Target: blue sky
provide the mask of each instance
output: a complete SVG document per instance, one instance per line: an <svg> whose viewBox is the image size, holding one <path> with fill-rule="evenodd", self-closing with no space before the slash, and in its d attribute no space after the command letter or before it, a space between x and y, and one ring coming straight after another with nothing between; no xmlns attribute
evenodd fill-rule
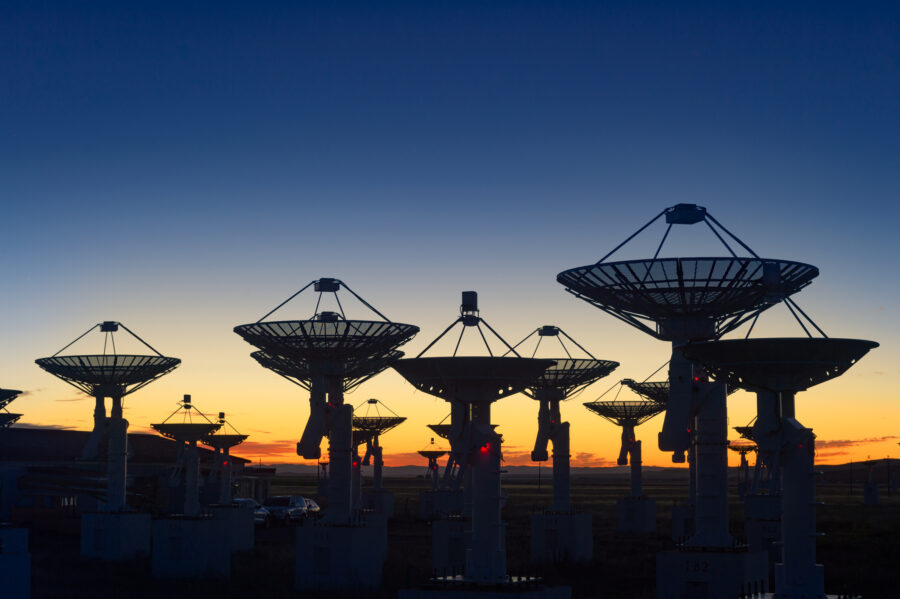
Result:
<svg viewBox="0 0 900 599"><path fill-rule="evenodd" d="M258 317L312 278L339 275L392 318L422 325L421 347L455 315L459 289L478 288L485 311L511 341L554 319L601 358L633 360L629 376L641 378L665 359L666 349L568 297L553 279L560 270L594 261L667 205L699 202L762 255L812 262L823 276L798 299L829 333L876 338L884 346L870 358L886 387L898 381L896 266L900 147L900 14L892 3L384 3L27 3L0 6L0 171L5 245L0 260L7 291L0 297L2 386L37 388L48 378L31 364L101 319L119 318L160 348L197 365L197 381L226 375L220 364L259 371L229 329ZM708 235L685 232L672 240L671 253L720 252ZM658 229L627 248L622 257L644 257L663 233ZM41 419L50 414L33 398Z"/></svg>

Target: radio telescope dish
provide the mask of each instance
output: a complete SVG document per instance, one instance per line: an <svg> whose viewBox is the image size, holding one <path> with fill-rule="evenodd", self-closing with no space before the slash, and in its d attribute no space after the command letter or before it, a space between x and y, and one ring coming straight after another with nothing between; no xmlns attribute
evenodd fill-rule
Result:
<svg viewBox="0 0 900 599"><path fill-rule="evenodd" d="M7 410L7 406L19 396L23 392L18 390L0 389L0 429L7 428L16 422L21 418L22 414L11 413Z"/></svg>
<svg viewBox="0 0 900 599"><path fill-rule="evenodd" d="M801 391L841 375L869 351L879 346L878 342L855 339L820 338L799 337L795 338L752 338L693 343L681 350L688 358L703 364L718 378L733 386L752 390L763 389L774 391Z"/></svg>

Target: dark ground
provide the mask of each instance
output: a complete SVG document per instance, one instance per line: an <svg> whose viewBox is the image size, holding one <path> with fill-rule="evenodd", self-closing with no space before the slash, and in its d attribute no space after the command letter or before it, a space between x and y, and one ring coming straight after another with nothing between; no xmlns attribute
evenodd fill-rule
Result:
<svg viewBox="0 0 900 599"><path fill-rule="evenodd" d="M529 565L529 515L550 502L550 491L546 479L540 490L535 480L509 478L503 481L510 497L503 514L507 524L508 573L544 576L548 583L570 585L576 598L599 597L629 599L648 599L655 596L654 555L660 550L668 547L669 509L674 499L685 494L685 481L668 473L645 475L645 493L658 501L658 534L651 537L631 537L615 532L615 500L627 493L627 478L618 475L583 477L572 481L573 500L580 510L593 514L595 546L593 563L579 567L539 569ZM231 582L164 582L151 579L149 559L126 565L110 565L79 558L77 534L31 530L33 598L143 598L160 597L183 598L311 597L315 594L293 592L293 532L291 528L257 529L256 549L233 555ZM829 593L857 593L868 599L900 597L900 496L889 497L882 486L882 505L871 507L862 505L859 485L850 497L847 485L820 485L816 498L827 503L818 510L818 530L826 534L818 542L818 562L825 564L826 588ZM395 493L396 518L390 522L389 556L385 568L383 590L366 596L394 598L397 589L422 584L430 575L430 532L428 524L414 520L418 492L427 486L423 479L387 479L384 485ZM277 477L272 494L301 494L315 497L315 480L307 477ZM735 496L731 499L732 532L742 535L743 508Z"/></svg>

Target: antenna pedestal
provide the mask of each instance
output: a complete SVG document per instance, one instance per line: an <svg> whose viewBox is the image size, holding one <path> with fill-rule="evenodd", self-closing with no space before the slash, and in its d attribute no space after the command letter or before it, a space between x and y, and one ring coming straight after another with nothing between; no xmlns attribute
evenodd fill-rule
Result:
<svg viewBox="0 0 900 599"><path fill-rule="evenodd" d="M568 422L563 422L555 426L552 436L553 442L553 503L549 509L555 512L568 512L573 510L570 497L570 426Z"/></svg>
<svg viewBox="0 0 900 599"><path fill-rule="evenodd" d="M726 394L725 385L721 383L695 383L700 389L700 393L705 396L703 406L697 417L697 428L695 445L696 459L696 482L697 488L695 534L685 544L692 547L714 547L729 548L734 546L734 540L728 532L727 435Z"/></svg>
<svg viewBox="0 0 900 599"><path fill-rule="evenodd" d="M394 498L393 494L383 488L383 468L384 464L383 455L383 448L379 446L374 446L371 450L373 462L373 487L364 491L362 499L363 508L384 516L390 519L394 514Z"/></svg>
<svg viewBox="0 0 900 599"><path fill-rule="evenodd" d="M627 457L630 462L631 478L631 495L617 500L617 531L644 534L656 532L656 501L644 496L642 490L642 468L641 441L635 439L634 425L625 425L622 430L623 451L627 448ZM619 465L624 465L620 458Z"/></svg>
<svg viewBox="0 0 900 599"><path fill-rule="evenodd" d="M81 455L81 459L94 459L98 456L100 443L105 432L107 422L105 404L105 398L102 394L95 397L95 406L93 418L93 428L82 450Z"/></svg>
<svg viewBox="0 0 900 599"><path fill-rule="evenodd" d="M351 483L350 487L351 505L350 512L355 513L361 509L361 467L362 465L358 450L355 449L351 459Z"/></svg>
<svg viewBox="0 0 900 599"><path fill-rule="evenodd" d="M328 497L329 503L323 522L330 524L345 524L351 522L352 506L352 466L354 450L352 446L352 407L348 405L340 405L332 410L329 420L329 488Z"/></svg>
<svg viewBox="0 0 900 599"><path fill-rule="evenodd" d="M805 428L793 418L783 418L783 438L786 446L781 462L782 490L782 562L775 565L775 587L779 598L794 599L824 596L824 567L816 563L815 500L815 473L814 469L815 439L811 429Z"/></svg>

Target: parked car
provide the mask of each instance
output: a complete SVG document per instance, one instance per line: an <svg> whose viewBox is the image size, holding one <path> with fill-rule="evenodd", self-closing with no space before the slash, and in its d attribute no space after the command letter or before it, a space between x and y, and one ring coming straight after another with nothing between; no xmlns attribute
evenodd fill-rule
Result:
<svg viewBox="0 0 900 599"><path fill-rule="evenodd" d="M313 500L309 498L304 498L307 510L307 517L311 517L318 518L321 514L321 510L319 505Z"/></svg>
<svg viewBox="0 0 900 599"><path fill-rule="evenodd" d="M296 495L284 495L280 496L272 496L265 500L264 506L270 513L273 518L274 522L281 524L291 524L298 523L305 519L307 515L307 508L305 500L302 496Z"/></svg>
<svg viewBox="0 0 900 599"><path fill-rule="evenodd" d="M270 527L273 523L273 518L270 513L269 510L260 504L255 499L249 498L237 498L233 501L240 505L249 506L253 509L254 515L254 524L259 526Z"/></svg>

